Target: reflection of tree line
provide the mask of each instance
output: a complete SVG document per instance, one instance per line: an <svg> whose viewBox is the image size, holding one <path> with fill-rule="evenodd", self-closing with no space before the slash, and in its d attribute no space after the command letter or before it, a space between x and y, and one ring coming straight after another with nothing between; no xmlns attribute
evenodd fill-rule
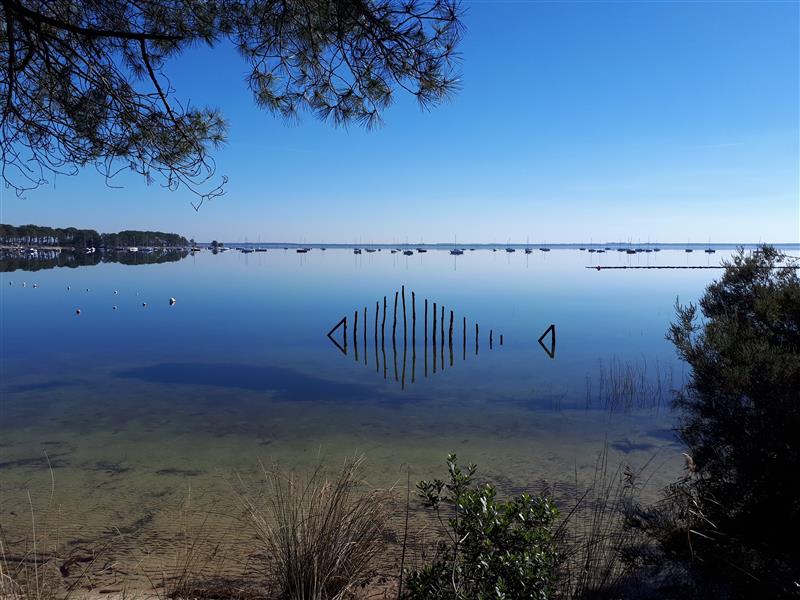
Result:
<svg viewBox="0 0 800 600"><path fill-rule="evenodd" d="M92 266L104 262L115 262L130 265L154 264L179 261L189 254L189 250L179 249L167 249L148 252L115 252L111 251L90 253L62 251L39 251L36 255L22 254L15 252L0 251L0 272L27 271L35 271L60 267L74 268L84 266Z"/></svg>
<svg viewBox="0 0 800 600"><path fill-rule="evenodd" d="M455 313L434 302L430 303L431 314L429 318L429 302L426 298L423 303L423 377L429 377L429 364L432 375L454 366L459 344ZM410 345L411 349L409 362L409 323L404 285L399 292L395 292L391 328L390 351L394 377L404 390L409 370L410 383L415 383L417 376L417 328L416 295L411 291ZM387 356L386 324L388 309L388 300L384 295L382 309L380 301L376 302L372 324L375 372L383 372L384 379L389 379L389 363ZM354 311L352 340L354 359L360 363L362 358L365 366L369 365L369 311L366 305L361 312L362 324L359 332L359 310ZM464 315L461 319L460 353L462 361L466 361L467 354L473 351L471 325L468 332L467 319ZM402 365L398 370L398 303L402 312ZM343 325L343 347L331 338L344 354L348 354L347 316L331 332ZM474 324L474 354L478 356L480 344L480 325ZM489 330L488 349L493 349L494 343L493 330ZM359 341L361 341L363 352L359 356ZM499 336L499 344L503 346L503 335Z"/></svg>

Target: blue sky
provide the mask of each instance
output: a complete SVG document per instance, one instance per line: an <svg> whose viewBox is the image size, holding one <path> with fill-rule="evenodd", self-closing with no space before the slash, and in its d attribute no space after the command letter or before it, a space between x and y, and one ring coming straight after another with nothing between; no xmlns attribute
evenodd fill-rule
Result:
<svg viewBox="0 0 800 600"><path fill-rule="evenodd" d="M424 241L526 242L638 240L800 242L799 2L488 2L468 1L462 56L463 88L453 99L430 112L421 112L412 99L398 95L396 104L384 114L385 126L375 131L334 128L306 114L299 123L288 123L256 109L243 80L247 68L231 48L195 49L166 68L181 99L222 108L231 123L229 144L215 155L219 173L230 177L226 195L193 211L188 191L169 192L132 176L120 176L111 190L92 168L73 178L64 177L19 199L2 190L1 222L90 227L106 232L127 228L171 230L202 240L363 242Z"/></svg>

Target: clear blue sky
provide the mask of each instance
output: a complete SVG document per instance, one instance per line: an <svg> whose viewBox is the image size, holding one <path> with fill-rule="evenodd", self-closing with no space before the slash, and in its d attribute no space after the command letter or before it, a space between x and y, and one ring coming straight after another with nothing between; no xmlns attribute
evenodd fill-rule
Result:
<svg viewBox="0 0 800 600"><path fill-rule="evenodd" d="M243 81L246 67L231 48L194 49L166 69L181 98L222 108L231 124L229 144L216 155L220 174L230 177L226 196L193 211L188 191L170 193L130 175L116 181L124 189L109 189L93 169L28 194L22 201L3 189L0 221L90 227L105 231L129 228L173 230L199 239L329 242L449 241L456 235L463 242L628 240L690 241L800 241L800 175L798 2L504 2L466 2L462 91L451 101L426 114L404 96L384 115L387 125L376 131L331 128L306 114L299 124L288 124L256 108Z"/></svg>

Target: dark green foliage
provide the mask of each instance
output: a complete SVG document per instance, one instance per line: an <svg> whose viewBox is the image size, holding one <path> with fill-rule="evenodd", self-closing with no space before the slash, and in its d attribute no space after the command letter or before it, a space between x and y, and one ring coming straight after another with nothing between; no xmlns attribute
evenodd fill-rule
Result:
<svg viewBox="0 0 800 600"><path fill-rule="evenodd" d="M69 247L99 247L103 246L112 249L118 247L143 246L150 247L186 247L189 243L186 238L177 234L154 231L146 231L128 230L117 233L101 234L94 230L87 229L65 228L55 228L30 224L19 226L0 224L0 244L10 244L31 246L46 245Z"/></svg>
<svg viewBox="0 0 800 600"><path fill-rule="evenodd" d="M477 466L471 465L464 472L458 465L456 455L447 457L449 481L436 480L419 482L417 488L425 506L433 510L448 533L449 541L443 545L434 561L421 570L410 573L407 578L405 597L412 599L466 599L470 600L548 598L553 596L557 559L552 529L559 512L549 498L522 494L505 501L498 501L493 485L472 485ZM450 514L445 525L442 510Z"/></svg>
<svg viewBox="0 0 800 600"><path fill-rule="evenodd" d="M173 190L182 185L204 198L220 195L225 181L211 182L216 167L210 153L226 141L228 124L219 110L178 98L165 72L165 65L193 46L235 46L244 60L248 87L258 105L287 118L306 110L334 123L360 122L370 127L380 121L380 113L392 102L394 89L403 89L416 96L422 107L441 101L458 83L452 62L460 33L458 0L288 0L3 0L0 6L0 97L3 107L0 122L0 174L6 184L20 193L45 183L47 178L61 173L72 174L85 165L94 165L108 179L126 168Z"/></svg>
<svg viewBox="0 0 800 600"><path fill-rule="evenodd" d="M800 498L795 480L800 470L800 279L795 268L785 268L791 261L767 245L749 256L741 250L726 267L723 277L709 286L698 304L704 319L698 319L697 306L677 306L677 319L667 335L692 370L687 386L675 402L682 412L680 435L688 447L690 475L671 490L669 503L680 545L686 548L689 540L693 556L706 570L717 569L728 578L743 597L766 597L799 592L800 566L797 537L800 532Z"/></svg>

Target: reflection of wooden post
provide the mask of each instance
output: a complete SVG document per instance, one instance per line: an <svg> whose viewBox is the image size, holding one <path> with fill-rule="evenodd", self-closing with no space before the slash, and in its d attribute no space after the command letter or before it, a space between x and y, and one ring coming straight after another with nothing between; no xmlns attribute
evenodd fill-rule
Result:
<svg viewBox="0 0 800 600"><path fill-rule="evenodd" d="M393 344L395 343L396 335L397 316L398 296L398 292L395 292L394 306L393 315L393 325L392 338Z"/></svg>
<svg viewBox="0 0 800 600"><path fill-rule="evenodd" d="M376 306L374 324L374 344L375 350L376 372L380 371L379 370L379 365L380 363L378 357L378 325L379 305L379 301L376 301Z"/></svg>
<svg viewBox="0 0 800 600"><path fill-rule="evenodd" d="M463 356L462 360L466 360L466 317L464 317L463 320Z"/></svg>
<svg viewBox="0 0 800 600"><path fill-rule="evenodd" d="M395 381L399 381L398 380L397 355L397 352L396 345L393 340L392 348L394 369Z"/></svg>
<svg viewBox="0 0 800 600"><path fill-rule="evenodd" d="M477 322L476 321L475 330L475 352L476 356L478 354L479 334L479 326Z"/></svg>
<svg viewBox="0 0 800 600"><path fill-rule="evenodd" d="M367 344L367 308L365 305L364 309L363 326L363 333L364 355L364 360L366 366L367 364L368 347Z"/></svg>
<svg viewBox="0 0 800 600"><path fill-rule="evenodd" d="M416 354L416 345L412 343L412 360L411 379L412 385L415 381L415 376Z"/></svg>
<svg viewBox="0 0 800 600"><path fill-rule="evenodd" d="M387 307L387 301L386 296L384 296L383 303L383 313L381 325L381 343L382 347L384 346L385 334L385 327Z"/></svg>
<svg viewBox="0 0 800 600"><path fill-rule="evenodd" d="M401 389L405 389L406 366L406 361L407 351L405 341L404 343L402 369L401 385Z"/></svg>
<svg viewBox="0 0 800 600"><path fill-rule="evenodd" d="M503 334L500 334L500 346L503 346Z"/></svg>

